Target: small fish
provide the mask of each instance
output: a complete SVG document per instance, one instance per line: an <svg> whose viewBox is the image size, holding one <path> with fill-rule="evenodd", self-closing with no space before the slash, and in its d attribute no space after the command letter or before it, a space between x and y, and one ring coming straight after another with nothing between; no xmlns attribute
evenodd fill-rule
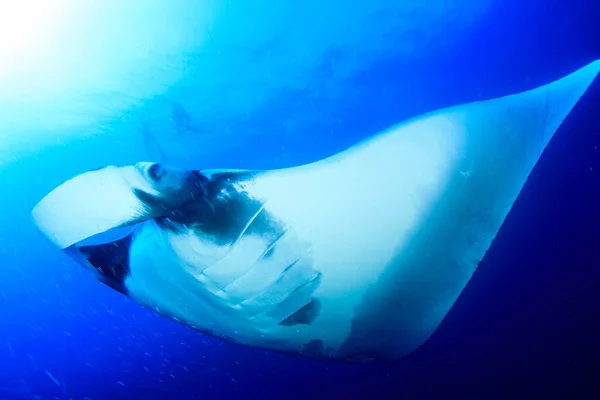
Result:
<svg viewBox="0 0 600 400"><path fill-rule="evenodd" d="M172 105L170 121L173 122L177 131L178 135L182 136L181 135L188 132L197 133L203 132L201 128L193 124L193 122L187 111L180 103L174 102Z"/></svg>

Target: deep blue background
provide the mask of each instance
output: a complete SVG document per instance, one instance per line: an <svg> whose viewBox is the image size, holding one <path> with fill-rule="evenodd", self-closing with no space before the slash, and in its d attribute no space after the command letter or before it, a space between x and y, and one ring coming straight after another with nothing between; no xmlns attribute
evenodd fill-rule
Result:
<svg viewBox="0 0 600 400"><path fill-rule="evenodd" d="M0 300L7 302L0 321L0 399L58 398L89 399L330 398L567 398L593 398L599 396L600 344L600 79L596 80L562 127L543 156L483 262L451 312L430 341L416 353L393 365L348 365L306 359L237 346L195 333L140 307L69 265L61 276L46 271L25 270L23 278L43 284L28 286L3 285ZM251 167L270 167L309 161L337 152L367 135L413 115L439 107L528 89L561 77L600 57L600 3L585 1L557 1L509 0L496 3L479 23L473 26L460 46L440 47L426 56L409 60L389 52L370 68L349 78L345 84L361 96L332 104L333 92L319 97L314 90L289 90L243 124L255 123L266 131L278 129L276 116L288 113L303 115L328 113L329 120L311 121L311 135L286 137L286 152L277 158L283 143L251 137L232 150L229 167L246 166L243 155L252 151L256 160ZM62 258L40 260L35 249L17 258L4 260L5 267L66 261ZM408 96L412 99L399 108L396 99ZM329 72L325 63L321 72L326 81ZM3 246L10 246L10 238L0 238ZM330 56L347 57L343 51ZM39 252L50 254L49 246Z"/></svg>

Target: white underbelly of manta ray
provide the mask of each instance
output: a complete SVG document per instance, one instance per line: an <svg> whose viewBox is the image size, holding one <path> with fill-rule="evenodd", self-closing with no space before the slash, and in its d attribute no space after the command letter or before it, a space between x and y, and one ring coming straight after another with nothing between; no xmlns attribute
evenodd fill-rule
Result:
<svg viewBox="0 0 600 400"><path fill-rule="evenodd" d="M52 190L32 211L33 222L50 241L96 274L101 281L146 306L201 331L247 345L326 358L361 361L398 359L422 345L435 331L468 282L497 233L545 147L600 70L599 60L560 80L520 94L438 110L399 124L337 155L318 162L287 169L264 171L188 171L153 163L139 163L134 166L109 167L81 174ZM102 243L97 241L98 235L122 226L136 226L133 231Z"/></svg>

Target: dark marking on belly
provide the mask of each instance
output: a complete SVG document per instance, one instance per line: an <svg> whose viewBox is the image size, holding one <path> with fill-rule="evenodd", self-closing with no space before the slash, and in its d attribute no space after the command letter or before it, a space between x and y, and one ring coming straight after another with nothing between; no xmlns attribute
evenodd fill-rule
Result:
<svg viewBox="0 0 600 400"><path fill-rule="evenodd" d="M325 357L330 357L333 353L335 349L329 348L325 348L322 339L314 339L311 340L303 346L300 352L302 354L310 356Z"/></svg>
<svg viewBox="0 0 600 400"><path fill-rule="evenodd" d="M202 183L204 191L201 195L191 196L189 201L175 208L166 206L161 198L151 195L140 190L134 190L135 195L151 210L155 210L162 216L155 219L161 229L177 234L182 234L190 229L205 237L211 237L216 245L229 245L239 239L243 235L253 235L263 236L268 240L276 241L285 231L276 219L263 209L263 204L260 200L252 198L243 188L244 184L251 182L259 173L258 171L244 171L240 172L230 172L214 173Z"/></svg>
<svg viewBox="0 0 600 400"><path fill-rule="evenodd" d="M322 355L324 351L324 347L323 342L321 339L313 339L307 343L303 346L302 353L316 355Z"/></svg>
<svg viewBox="0 0 600 400"><path fill-rule="evenodd" d="M279 323L279 325L286 326L292 326L300 324L304 325L308 325L312 323L316 318L319 314L321 308L321 304L319 300L313 298L309 303L302 307Z"/></svg>

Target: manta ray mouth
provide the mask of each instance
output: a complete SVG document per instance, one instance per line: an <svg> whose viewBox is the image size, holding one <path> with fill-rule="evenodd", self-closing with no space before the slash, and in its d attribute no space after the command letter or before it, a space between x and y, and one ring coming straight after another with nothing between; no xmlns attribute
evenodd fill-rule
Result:
<svg viewBox="0 0 600 400"><path fill-rule="evenodd" d="M125 283L125 279L130 275L129 254L131 243L134 236L134 232L131 233L119 239L100 244L92 244L86 245L83 242L69 247L63 250L65 254L94 274L99 280L113 289L124 294L128 294Z"/></svg>

